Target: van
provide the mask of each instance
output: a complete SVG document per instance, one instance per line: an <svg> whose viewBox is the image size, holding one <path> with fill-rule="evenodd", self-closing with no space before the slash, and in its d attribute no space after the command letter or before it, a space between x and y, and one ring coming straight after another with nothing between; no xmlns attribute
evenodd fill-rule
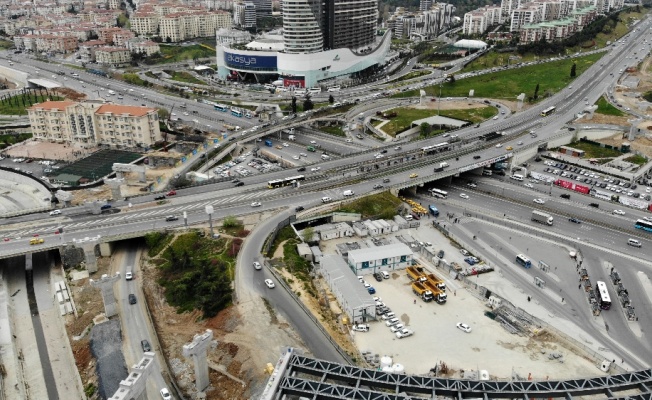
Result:
<svg viewBox="0 0 652 400"><path fill-rule="evenodd" d="M133 267L131 266L127 266L125 275L125 279L128 280L132 280L133 278Z"/></svg>
<svg viewBox="0 0 652 400"><path fill-rule="evenodd" d="M384 320L391 320L389 319L395 318L395 313L391 312L384 314L381 318Z"/></svg>
<svg viewBox="0 0 652 400"><path fill-rule="evenodd" d="M348 196L352 196L354 195L354 191L352 190L346 190L343 192L343 196L348 197Z"/></svg>
<svg viewBox="0 0 652 400"><path fill-rule="evenodd" d="M322 154L321 157L322 160L326 160L330 159L330 156L326 154Z"/></svg>
<svg viewBox="0 0 652 400"><path fill-rule="evenodd" d="M405 215L404 218L406 221L411 221L413 220L413 216L409 214L407 215Z"/></svg>
<svg viewBox="0 0 652 400"><path fill-rule="evenodd" d="M390 277L389 273L386 271L382 271L380 272L383 278L385 279L389 279Z"/></svg>
<svg viewBox="0 0 652 400"><path fill-rule="evenodd" d="M321 200L324 203L330 202L332 199L329 197L322 197Z"/></svg>
<svg viewBox="0 0 652 400"><path fill-rule="evenodd" d="M519 181L523 181L524 179L522 175L518 174L514 174L509 178Z"/></svg>
<svg viewBox="0 0 652 400"><path fill-rule="evenodd" d="M631 239L630 237L627 242L629 246L639 247L639 249L642 245L641 242L635 239Z"/></svg>

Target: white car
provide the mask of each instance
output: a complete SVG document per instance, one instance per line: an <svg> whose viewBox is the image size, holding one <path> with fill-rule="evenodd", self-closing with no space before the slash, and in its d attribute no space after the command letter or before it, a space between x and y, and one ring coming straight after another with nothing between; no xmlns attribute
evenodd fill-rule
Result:
<svg viewBox="0 0 652 400"><path fill-rule="evenodd" d="M166 388L164 388L160 390L160 394L162 398L162 399L167 400L171 400L172 398L170 393L168 389Z"/></svg>
<svg viewBox="0 0 652 400"><path fill-rule="evenodd" d="M467 186L472 188L476 188L477 186L476 184L471 182L472 183L468 183Z"/></svg>
<svg viewBox="0 0 652 400"><path fill-rule="evenodd" d="M403 329L404 327L404 325L399 323L399 324L394 325L390 327L390 330L393 332L397 332Z"/></svg>
<svg viewBox="0 0 652 400"><path fill-rule="evenodd" d="M347 143L351 143L352 141L352 139L347 139L345 140Z"/></svg>
<svg viewBox="0 0 652 400"><path fill-rule="evenodd" d="M535 203L540 204L545 204L545 201L543 199L537 198L533 200Z"/></svg>
<svg viewBox="0 0 652 400"><path fill-rule="evenodd" d="M253 265L254 269L256 270L260 270L262 269L262 265L259 262L255 261L254 260Z"/></svg>
<svg viewBox="0 0 652 400"><path fill-rule="evenodd" d="M305 153L300 153L300 156L305 157L309 156Z"/></svg>
<svg viewBox="0 0 652 400"><path fill-rule="evenodd" d="M613 211L613 214L618 215L625 215L625 212L623 210L617 209Z"/></svg>
<svg viewBox="0 0 652 400"><path fill-rule="evenodd" d="M267 287L270 288L270 289L275 287L275 286L274 282L270 279L265 279L264 282Z"/></svg>
<svg viewBox="0 0 652 400"><path fill-rule="evenodd" d="M414 332L408 329L404 329L400 331L395 333L396 337L400 339L403 338L410 336L414 334Z"/></svg>
<svg viewBox="0 0 652 400"><path fill-rule="evenodd" d="M61 214L61 210L54 210L49 213L50 216L59 215Z"/></svg>
<svg viewBox="0 0 652 400"><path fill-rule="evenodd" d="M300 156L296 155L295 155L291 157L295 160L299 160L300 158Z"/></svg>
<svg viewBox="0 0 652 400"><path fill-rule="evenodd" d="M529 183L527 183L523 185L525 186L523 187L532 188L533 188L533 185Z"/></svg>
<svg viewBox="0 0 652 400"><path fill-rule="evenodd" d="M361 332L368 332L369 330L369 325L367 324L355 324L357 325L353 325L351 329L354 331Z"/></svg>
<svg viewBox="0 0 652 400"><path fill-rule="evenodd" d="M471 328L470 326L464 323L457 323L456 325L458 329L459 329L467 333L470 333L472 329Z"/></svg>
<svg viewBox="0 0 652 400"><path fill-rule="evenodd" d="M318 167L313 167L312 169L311 167L311 172L315 172L320 170L322 168Z"/></svg>
<svg viewBox="0 0 652 400"><path fill-rule="evenodd" d="M324 203L330 202L332 199L329 197L322 197L321 200Z"/></svg>
<svg viewBox="0 0 652 400"><path fill-rule="evenodd" d="M282 146L285 147L289 147L289 144L287 143L282 143Z"/></svg>
<svg viewBox="0 0 652 400"><path fill-rule="evenodd" d="M388 319L385 323L387 327L389 327L400 323L400 320L397 318L390 318L392 319Z"/></svg>
<svg viewBox="0 0 652 400"><path fill-rule="evenodd" d="M469 199L469 196L467 194L463 193L462 193L458 196L464 199Z"/></svg>
<svg viewBox="0 0 652 400"><path fill-rule="evenodd" d="M251 202L251 207L260 207L261 205L261 203L259 202L253 202L252 204Z"/></svg>
<svg viewBox="0 0 652 400"><path fill-rule="evenodd" d="M311 144L315 144L318 143L314 140L311 140L310 143Z"/></svg>
<svg viewBox="0 0 652 400"><path fill-rule="evenodd" d="M498 143L498 145L497 143L495 147L498 148L502 147L502 143Z"/></svg>

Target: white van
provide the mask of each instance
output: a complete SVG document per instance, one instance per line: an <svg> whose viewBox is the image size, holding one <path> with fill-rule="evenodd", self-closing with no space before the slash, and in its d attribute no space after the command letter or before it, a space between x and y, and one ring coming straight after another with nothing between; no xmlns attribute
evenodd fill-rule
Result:
<svg viewBox="0 0 652 400"><path fill-rule="evenodd" d="M133 278L133 267L131 266L127 266L125 275L125 279L128 280L132 280Z"/></svg>
<svg viewBox="0 0 652 400"><path fill-rule="evenodd" d="M348 196L352 196L354 195L354 191L352 190L346 190L343 192L343 196L347 197Z"/></svg>
<svg viewBox="0 0 652 400"><path fill-rule="evenodd" d="M329 197L322 197L321 200L324 203L330 202L332 199Z"/></svg>
<svg viewBox="0 0 652 400"><path fill-rule="evenodd" d="M386 271L381 271L381 275L382 275L384 279L389 279L390 277L389 273Z"/></svg>
<svg viewBox="0 0 652 400"><path fill-rule="evenodd" d="M330 156L326 154L322 154L321 157L322 160L326 160L330 159Z"/></svg>
<svg viewBox="0 0 652 400"><path fill-rule="evenodd" d="M514 174L511 176L511 180L512 179L519 181L523 181L524 179L524 177L522 175L518 174Z"/></svg>
<svg viewBox="0 0 652 400"><path fill-rule="evenodd" d="M641 248L640 247L642 246L642 243L639 241L635 239L630 239L632 238L628 239L628 245Z"/></svg>

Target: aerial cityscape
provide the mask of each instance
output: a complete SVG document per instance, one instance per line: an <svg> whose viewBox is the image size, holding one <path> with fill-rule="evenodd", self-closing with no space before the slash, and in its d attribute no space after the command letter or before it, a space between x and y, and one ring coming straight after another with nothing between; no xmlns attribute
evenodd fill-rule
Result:
<svg viewBox="0 0 652 400"><path fill-rule="evenodd" d="M0 2L0 399L204 399L215 400L567 398L652 400L652 273L652 3L648 0L519 0L481 1L309 0L69 0L24 2Z"/></svg>

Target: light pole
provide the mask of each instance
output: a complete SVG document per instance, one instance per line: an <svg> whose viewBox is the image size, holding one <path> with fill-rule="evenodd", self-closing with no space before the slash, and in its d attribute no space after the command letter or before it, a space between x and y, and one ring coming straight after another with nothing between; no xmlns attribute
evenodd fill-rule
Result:
<svg viewBox="0 0 652 400"><path fill-rule="evenodd" d="M210 231L211 239L214 235L214 234L212 222L212 214L214 211L214 209L212 205L208 205L206 206L205 207L205 212L208 214Z"/></svg>
<svg viewBox="0 0 652 400"><path fill-rule="evenodd" d="M442 92L443 82L441 82L439 86L440 89L439 93L438 110L438 116L440 115L440 111Z"/></svg>

